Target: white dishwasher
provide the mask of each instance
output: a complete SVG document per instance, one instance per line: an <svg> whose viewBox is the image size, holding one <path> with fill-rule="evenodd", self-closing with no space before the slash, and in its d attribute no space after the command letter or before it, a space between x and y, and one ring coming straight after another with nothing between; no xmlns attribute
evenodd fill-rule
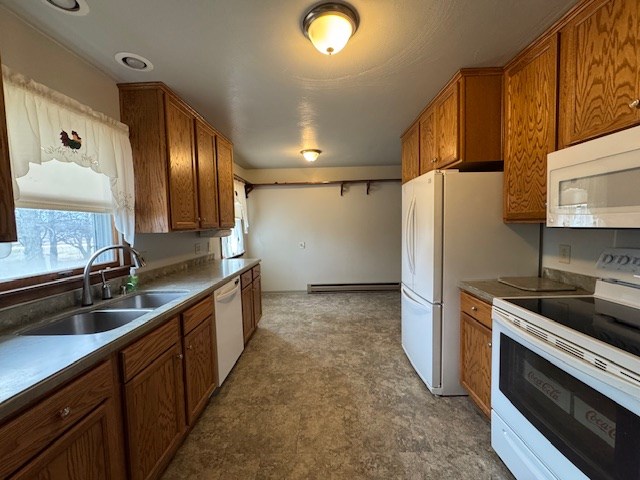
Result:
<svg viewBox="0 0 640 480"><path fill-rule="evenodd" d="M244 344L241 295L240 277L236 277L214 292L215 310L216 337L217 341L217 352L219 384L221 385L226 378L244 349Z"/></svg>

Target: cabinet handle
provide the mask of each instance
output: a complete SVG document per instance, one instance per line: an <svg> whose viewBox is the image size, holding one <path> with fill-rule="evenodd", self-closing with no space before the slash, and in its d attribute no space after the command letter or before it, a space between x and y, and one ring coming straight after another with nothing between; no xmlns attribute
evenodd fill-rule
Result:
<svg viewBox="0 0 640 480"><path fill-rule="evenodd" d="M59 417L62 419L64 419L68 417L71 413L72 409L68 406L66 406L66 407L59 411Z"/></svg>
<svg viewBox="0 0 640 480"><path fill-rule="evenodd" d="M206 222L206 218L202 217L201 220L202 222Z"/></svg>
<svg viewBox="0 0 640 480"><path fill-rule="evenodd" d="M188 351L189 350L192 350L193 348L193 347L191 344L187 346Z"/></svg>
<svg viewBox="0 0 640 480"><path fill-rule="evenodd" d="M629 103L629 107L633 109L633 108L638 109L640 109L640 99L635 99Z"/></svg>
<svg viewBox="0 0 640 480"><path fill-rule="evenodd" d="M491 348L492 347L492 343L490 342L488 342L488 347Z"/></svg>
<svg viewBox="0 0 640 480"><path fill-rule="evenodd" d="M200 222L201 221L201 217L197 217L197 221Z"/></svg>
<svg viewBox="0 0 640 480"><path fill-rule="evenodd" d="M180 360L182 360L184 357L185 356L181 353L177 355L177 359Z"/></svg>
<svg viewBox="0 0 640 480"><path fill-rule="evenodd" d="M431 161L431 163L435 163L433 164L437 163L437 158L433 158Z"/></svg>
<svg viewBox="0 0 640 480"><path fill-rule="evenodd" d="M472 306L471 309L471 310L475 312L479 309L475 306Z"/></svg>

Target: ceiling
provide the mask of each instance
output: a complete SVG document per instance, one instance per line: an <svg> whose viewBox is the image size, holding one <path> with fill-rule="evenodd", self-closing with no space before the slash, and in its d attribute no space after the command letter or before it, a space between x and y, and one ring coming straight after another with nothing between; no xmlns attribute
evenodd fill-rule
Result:
<svg viewBox="0 0 640 480"><path fill-rule="evenodd" d="M350 0L360 15L360 28L342 52L330 57L317 52L300 30L300 21L314 0L87 0L91 10L87 16L72 16L57 12L38 0L0 0L18 15L121 82L164 81L234 143L235 162L246 168L307 167L299 152L303 148L320 148L323 152L315 167L391 165L400 163L400 135L451 76L461 67L501 66L563 14L576 0ZM136 53L149 59L155 67L151 72L134 72L114 62L114 54L123 51Z"/></svg>

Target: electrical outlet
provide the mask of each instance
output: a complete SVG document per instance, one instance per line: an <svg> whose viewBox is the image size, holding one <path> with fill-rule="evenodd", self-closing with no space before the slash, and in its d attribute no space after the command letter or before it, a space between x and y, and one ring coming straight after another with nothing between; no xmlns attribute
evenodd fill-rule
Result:
<svg viewBox="0 0 640 480"><path fill-rule="evenodd" d="M199 243L195 243L194 252L195 254L199 254L201 251L201 244Z"/></svg>
<svg viewBox="0 0 640 480"><path fill-rule="evenodd" d="M571 246L569 245L561 245L563 244L559 245L559 263L570 264L571 258Z"/></svg>
<svg viewBox="0 0 640 480"><path fill-rule="evenodd" d="M302 241L298 243L299 247L299 248L304 249L306 248L306 243L303 241Z"/></svg>

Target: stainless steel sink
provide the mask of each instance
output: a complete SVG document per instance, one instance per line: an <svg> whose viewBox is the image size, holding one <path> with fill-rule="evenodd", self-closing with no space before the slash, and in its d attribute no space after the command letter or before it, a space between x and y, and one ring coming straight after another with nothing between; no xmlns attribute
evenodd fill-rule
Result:
<svg viewBox="0 0 640 480"><path fill-rule="evenodd" d="M104 306L101 308L108 309L153 309L158 308L182 296L186 295L187 291L150 291L136 293Z"/></svg>
<svg viewBox="0 0 640 480"><path fill-rule="evenodd" d="M73 315L61 319L49 324L24 332L23 335L73 335L94 334L111 330L118 328L127 324L139 317L151 311L151 309L111 309L109 310L97 310Z"/></svg>

